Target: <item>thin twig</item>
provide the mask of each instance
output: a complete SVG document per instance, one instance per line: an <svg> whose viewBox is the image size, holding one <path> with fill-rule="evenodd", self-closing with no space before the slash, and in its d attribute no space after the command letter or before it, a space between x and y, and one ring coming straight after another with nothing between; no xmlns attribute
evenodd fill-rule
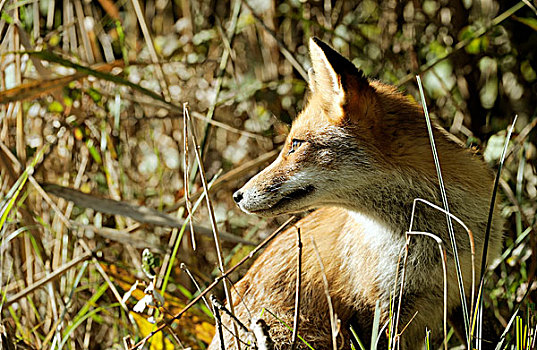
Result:
<svg viewBox="0 0 537 350"><path fill-rule="evenodd" d="M184 263L181 263L180 266L181 270L185 271L185 272L189 277L195 286L198 293L201 293L201 289L199 285L194 277L190 271ZM209 303L208 302L204 296L202 299L208 309L212 312L213 308L211 308Z"/></svg>
<svg viewBox="0 0 537 350"><path fill-rule="evenodd" d="M241 329L241 330L246 333L250 333L247 327L227 308L213 295L211 294L210 298L211 302L215 308L223 312L229 316Z"/></svg>
<svg viewBox="0 0 537 350"><path fill-rule="evenodd" d="M404 332L412 322L415 318L417 315L419 311L416 311L411 318L407 324L405 324L405 325L401 331L400 335L402 335Z"/></svg>
<svg viewBox="0 0 537 350"><path fill-rule="evenodd" d="M410 240L410 236L408 234L406 237L406 242L403 248L404 250L404 254L402 270L400 286L399 291L399 300L397 306L397 312L394 314L395 320L392 325L389 326L393 328L391 332L392 335L394 335L395 342L392 346L397 346L398 340L397 333L398 335L398 327L400 318L401 310L401 306L403 298L403 294L405 282L407 266L409 249ZM395 281L395 285L394 290L397 286L398 280L398 273L399 269L398 268ZM398 267L401 259L399 254ZM394 301L395 303L395 296Z"/></svg>
<svg viewBox="0 0 537 350"><path fill-rule="evenodd" d="M527 124L513 140L513 141L516 144L512 147L508 149L506 156L505 154L505 159L509 159L510 155L517 151L519 147L523 145L526 139L537 125L537 109L536 109L533 115L533 119L531 123Z"/></svg>
<svg viewBox="0 0 537 350"><path fill-rule="evenodd" d="M189 197L190 187L189 170L189 153L188 142L189 138L188 127L188 122L187 118L183 118L183 133L184 155L184 200L186 205L187 211L189 216L192 217L192 204ZM195 252L196 248L196 243L194 230L193 223L193 219L189 220L192 248ZM187 103L183 103L183 117L189 112L186 111Z"/></svg>
<svg viewBox="0 0 537 350"><path fill-rule="evenodd" d="M219 336L221 350L226 350L225 347L224 337L223 335L222 322L221 318L220 311L217 306L213 304L214 311L213 313L215 317L217 328L217 332ZM211 302L213 302L213 297L211 294Z"/></svg>
<svg viewBox="0 0 537 350"><path fill-rule="evenodd" d="M252 314L246 302L243 297L243 296L240 292L228 277L226 277L231 286L231 288L239 298L240 300L240 302L244 307L247 313L250 320L253 318L252 315Z"/></svg>
<svg viewBox="0 0 537 350"><path fill-rule="evenodd" d="M206 306L208 310L212 313L215 318L219 335L220 337L221 345L225 344L224 343L222 328L226 328L226 330L232 333L221 321L221 316L220 311L219 313L220 308L216 307L215 301L213 300L214 296L212 294L210 297L212 305L210 305L205 297L201 297ZM198 293L202 292L200 287L193 275L183 262L182 264L181 262L180 267L189 276L191 280L194 284ZM238 323L239 322L237 318Z"/></svg>
<svg viewBox="0 0 537 350"><path fill-rule="evenodd" d="M187 120L191 129L191 134L194 145L194 151L198 164L200 176L205 193L206 191L205 198L213 233L219 270L223 274L224 272L224 263L219 234L219 232L215 216L207 182L205 170L203 165L203 161L200 152L200 146L197 139L196 132L192 121L189 115L188 108L184 108L184 116ZM224 293L229 304L232 313L234 312L233 307L233 301L226 279L223 280ZM238 330L234 324L235 335L238 339ZM240 346L237 341L237 348L240 350Z"/></svg>
<svg viewBox="0 0 537 350"><path fill-rule="evenodd" d="M301 283L301 277L302 255L302 250L301 231L300 227L297 227L297 274L296 283L295 306L294 321L292 337L292 341L291 350L294 350L296 347L297 339L299 324L300 305Z"/></svg>

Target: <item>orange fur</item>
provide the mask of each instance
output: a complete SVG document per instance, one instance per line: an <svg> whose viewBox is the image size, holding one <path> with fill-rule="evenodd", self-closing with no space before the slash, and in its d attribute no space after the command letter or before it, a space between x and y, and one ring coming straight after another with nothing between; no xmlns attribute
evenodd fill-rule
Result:
<svg viewBox="0 0 537 350"><path fill-rule="evenodd" d="M234 198L243 211L268 216L322 207L296 224L303 234L303 267L299 333L316 349L328 349L332 347L328 309L320 267L313 249L313 240L318 247L326 271L331 299L340 324L338 339L338 348L350 349L349 325L353 326L368 348L375 304L379 301L381 309L381 327L388 321L392 293L396 289L395 280L400 253L404 247L414 198L422 198L441 205L438 183L422 109L390 85L368 80L349 62L320 40L314 39L309 43L314 73L310 75L311 95L306 107L294 122L279 158L235 193ZM247 324L266 307L291 326L293 321L296 274L295 228L290 228L279 236L256 261L242 280L237 283L234 300L237 317ZM441 260L436 243L426 236L411 239L399 331L412 320L400 338L400 349L416 349L422 345L426 327L432 331L432 338L438 342L442 338L443 284ZM443 130L436 128L434 134L451 211L465 222L474 233L477 254L475 266L479 266L493 177L491 172L481 159L451 140ZM462 320L456 318L460 302L445 215L420 204L415 217L415 230L432 232L444 241L448 254L448 307L453 323L462 327ZM466 232L456 225L455 232L466 292L469 297L471 284L470 247ZM280 322L266 314L264 315L277 349L289 347L291 332ZM495 215L489 250L489 259L498 256L501 246L502 219ZM226 331L226 348L236 341ZM380 348L387 346L387 339L381 335ZM219 349L218 336L209 349ZM231 321L224 316L224 322L229 328Z"/></svg>

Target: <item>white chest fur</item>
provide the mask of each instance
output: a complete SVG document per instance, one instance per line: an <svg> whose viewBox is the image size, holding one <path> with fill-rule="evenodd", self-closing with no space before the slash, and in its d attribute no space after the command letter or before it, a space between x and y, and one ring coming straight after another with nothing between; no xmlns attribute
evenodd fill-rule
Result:
<svg viewBox="0 0 537 350"><path fill-rule="evenodd" d="M349 219L344 228L345 232L340 237L340 245L343 263L341 267L347 271L352 271L350 278L356 292L361 293L369 293L372 288L380 292L384 307L389 301L390 293L393 291L397 266L397 262L405 243L405 237L400 233L393 232L389 227L365 214L349 211Z"/></svg>

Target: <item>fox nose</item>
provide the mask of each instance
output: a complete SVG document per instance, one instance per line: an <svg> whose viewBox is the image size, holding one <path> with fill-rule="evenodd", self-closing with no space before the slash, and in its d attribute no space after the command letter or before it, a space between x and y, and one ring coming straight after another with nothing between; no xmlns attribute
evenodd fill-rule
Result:
<svg viewBox="0 0 537 350"><path fill-rule="evenodd" d="M236 203L238 204L243 198L243 193L239 190L237 191L233 194L233 198Z"/></svg>

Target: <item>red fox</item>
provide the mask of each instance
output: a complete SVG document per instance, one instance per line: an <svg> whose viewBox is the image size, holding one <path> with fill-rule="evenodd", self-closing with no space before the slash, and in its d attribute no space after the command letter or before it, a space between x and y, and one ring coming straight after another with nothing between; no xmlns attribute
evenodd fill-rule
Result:
<svg viewBox="0 0 537 350"><path fill-rule="evenodd" d="M274 162L254 177L232 196L243 212L264 216L273 216L319 208L294 225L301 228L303 251L299 335L316 350L333 349L329 312L322 272L312 241L316 244L323 264L333 308L339 322L336 348L350 349L354 337L348 329L351 325L364 345L369 349L376 302L380 302L380 327L388 323L393 296L399 258L404 249L414 198L421 198L440 205L440 191L422 108L414 101L397 91L395 87L367 79L352 63L319 39L311 38L309 47L312 65L309 82L311 92L306 107L294 121L282 151ZM237 318L246 324L266 309L278 316L279 320L267 313L263 315L276 349L290 349L291 331L283 322L292 327L295 304L296 272L296 228L290 228L274 240L234 288L234 308ZM410 241L399 325L399 349L418 349L422 347L427 328L437 343L442 342L443 292L442 259L436 243L428 237L414 236ZM479 156L455 143L442 129L435 127L434 134L450 210L470 228L474 235L476 251L475 265L479 269L494 176ZM444 241L447 252L448 316L459 335L464 332L459 293L445 214L424 205L418 205L414 217L414 230L434 233ZM472 283L470 245L467 233L454 223L455 234L466 293L469 297ZM502 218L496 213L490 238L488 262L499 255L502 243ZM235 347L236 339L228 330L232 330L232 319L223 316L225 349ZM385 332L380 334L378 348L388 348ZM218 333L209 348L215 350L221 348ZM297 348L306 349L306 345L299 339Z"/></svg>

